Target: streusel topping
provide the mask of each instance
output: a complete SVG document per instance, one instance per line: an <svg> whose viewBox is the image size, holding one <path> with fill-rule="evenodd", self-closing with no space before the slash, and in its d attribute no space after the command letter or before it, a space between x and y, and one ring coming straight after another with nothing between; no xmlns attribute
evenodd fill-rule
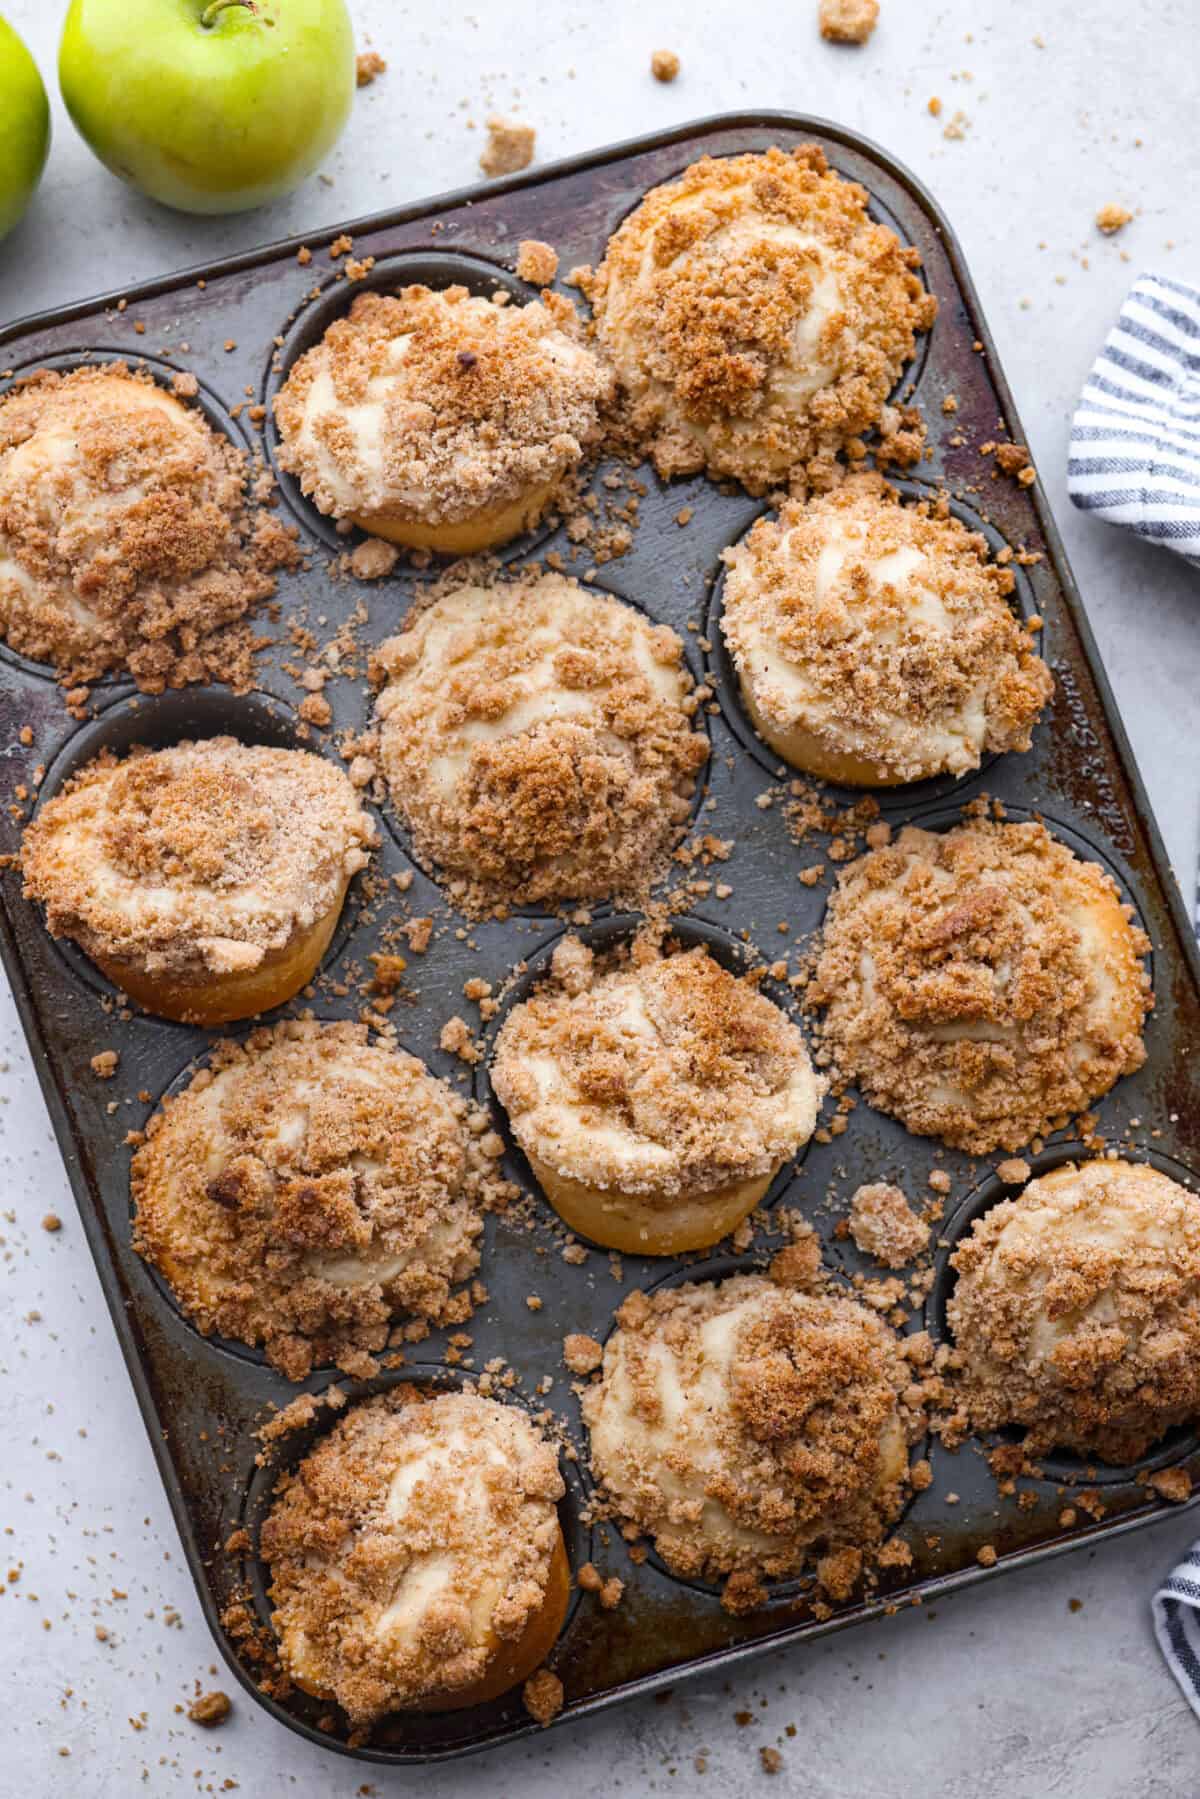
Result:
<svg viewBox="0 0 1200 1799"><path fill-rule="evenodd" d="M869 1101L920 1135L934 1135L975 1155L1018 1148L1092 1102L1146 1059L1140 1030L1152 999L1143 958L1150 946L1106 871L1078 858L1039 823L999 823L979 819L941 833L906 826L891 845L866 854L843 871L830 904L810 1002L825 1009L824 1040L841 1075L858 1081Z"/></svg>
<svg viewBox="0 0 1200 1799"><path fill-rule="evenodd" d="M497 1038L491 1081L521 1146L564 1176L603 1188L670 1198L772 1171L803 1147L814 1127L823 1086L813 1072L801 1033L777 1006L745 979L735 977L701 947L667 954L635 941L632 953L600 966L580 941L567 937L555 950L551 972L508 1016Z"/></svg>
<svg viewBox="0 0 1200 1799"><path fill-rule="evenodd" d="M369 1374L397 1313L441 1324L462 1323L471 1311L469 1297L452 1291L478 1269L483 1200L494 1165L482 1147L486 1134L470 1127L468 1104L409 1054L371 1041L365 1025L293 1020L217 1046L207 1067L152 1117L132 1163L136 1247L159 1269L199 1329L265 1347L269 1359L295 1380L329 1360L353 1374Z"/></svg>
<svg viewBox="0 0 1200 1799"><path fill-rule="evenodd" d="M123 760L105 753L82 769L42 807L25 832L22 853L26 897L43 902L50 933L71 938L86 951L119 960L139 960L148 971L241 972L257 968L269 951L284 949L295 931L309 928L335 904L348 878L364 866L378 833L344 772L316 753L240 743L231 737L218 737L154 751L135 749Z"/></svg>
<svg viewBox="0 0 1200 1799"><path fill-rule="evenodd" d="M1053 691L1052 677L1007 603L1015 584L1011 570L989 562L986 540L928 504L908 505L878 476L862 475L825 497L787 502L777 517L761 519L726 556L722 627L737 669L759 713L781 730L797 726L818 736L831 751L873 761L890 780L907 781L977 768L984 752L1029 749L1031 728Z"/></svg>
<svg viewBox="0 0 1200 1799"><path fill-rule="evenodd" d="M957 1390L961 1408L952 1433L1015 1424L1027 1427L1031 1453L1065 1446L1121 1464L1138 1459L1166 1430L1200 1414L1200 1199L1153 1167L1118 1160L1095 1160L1078 1167L1068 1164L1032 1181L1019 1196L991 1207L977 1222L951 1258L958 1278L946 1311L963 1367Z"/></svg>
<svg viewBox="0 0 1200 1799"><path fill-rule="evenodd" d="M202 414L121 363L60 373L45 370L0 396L0 632L14 650L54 666L65 682L90 681L115 668L128 669L143 689L152 692L201 680L225 680L240 688L250 685L253 639L244 619L249 610L276 590L271 571L299 558L294 536L268 514L254 515L247 505L245 454L211 428Z"/></svg>
<svg viewBox="0 0 1200 1799"><path fill-rule="evenodd" d="M707 738L693 723L697 708L679 637L666 626L654 626L632 607L550 573L532 582L455 589L408 617L404 631L381 646L377 659L387 681L379 700L381 760L392 798L412 831L418 849L442 866L454 899L472 912L576 898L634 897L644 892L687 822L696 775L709 753Z"/></svg>
<svg viewBox="0 0 1200 1799"><path fill-rule="evenodd" d="M877 424L890 391L915 349L915 333L930 328L937 308L915 272L920 257L867 214L867 191L830 170L819 147L806 144L789 154L779 150L698 161L677 180L652 190L616 233L590 286L599 338L614 362L629 407L632 431L665 476L698 472L739 479L752 492L762 492L815 460L827 463L836 451Z"/></svg>
<svg viewBox="0 0 1200 1799"><path fill-rule="evenodd" d="M783 1577L798 1572L816 1548L877 1545L901 1508L906 1492L909 1446L923 1430L923 1416L905 1399L914 1377L894 1332L854 1300L795 1292L758 1275L739 1275L718 1284L702 1283L631 1294L617 1313L618 1327L606 1345L602 1377L582 1398L595 1471L618 1514L652 1536L665 1562L686 1577L747 1572Z"/></svg>
<svg viewBox="0 0 1200 1799"><path fill-rule="evenodd" d="M392 296L366 292L295 365L274 404L282 441L278 457L322 512L339 518L398 512L432 525L458 522L491 505L511 501L574 468L601 436L600 410L611 397L613 377L588 345L570 300L550 292L524 306L499 305L456 286L435 292L418 284Z"/></svg>
<svg viewBox="0 0 1200 1799"><path fill-rule="evenodd" d="M304 1460L262 1528L261 1547L272 1573L271 1596L284 1666L307 1688L335 1697L355 1723L368 1723L391 1709L416 1706L474 1685L484 1675L497 1643L516 1641L545 1600L560 1529L555 1506L565 1490L555 1453L518 1409L463 1392L425 1399L403 1386L352 1408Z"/></svg>

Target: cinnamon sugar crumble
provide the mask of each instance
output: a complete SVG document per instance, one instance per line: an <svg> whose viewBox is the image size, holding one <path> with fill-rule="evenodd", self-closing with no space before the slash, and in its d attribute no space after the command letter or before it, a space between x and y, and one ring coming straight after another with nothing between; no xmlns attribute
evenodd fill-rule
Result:
<svg viewBox="0 0 1200 1799"><path fill-rule="evenodd" d="M819 27L822 38L837 43L860 45L868 42L877 24L879 12L879 0L819 0Z"/></svg>
<svg viewBox="0 0 1200 1799"><path fill-rule="evenodd" d="M488 137L485 147L479 158L479 165L483 173L490 178L517 172L524 169L533 161L536 144L536 128L513 120L494 115L486 121Z"/></svg>
<svg viewBox="0 0 1200 1799"><path fill-rule="evenodd" d="M295 530L249 503L247 456L148 376L117 363L69 372L42 371L18 382L0 400L0 631L14 650L54 666L64 685L95 680L111 669L127 669L145 692L216 679L243 691L253 685L253 652L260 644L246 620L252 609L275 593L274 570L299 562ZM188 377L175 383L186 394Z"/></svg>
<svg viewBox="0 0 1200 1799"><path fill-rule="evenodd" d="M104 1080L112 1079L116 1072L119 1062L119 1053L112 1050L107 1050L98 1053L91 1058L90 1065L97 1077Z"/></svg>
<svg viewBox="0 0 1200 1799"><path fill-rule="evenodd" d="M902 1191L893 1185L882 1183L860 1185L852 1196L849 1217L850 1232L857 1247L890 1268L900 1268L909 1264L928 1245L930 1234L929 1226L914 1213Z"/></svg>
<svg viewBox="0 0 1200 1799"><path fill-rule="evenodd" d="M388 66L386 60L377 52L371 50L357 54L356 60L356 85L360 88L368 86L385 73Z"/></svg>
<svg viewBox="0 0 1200 1799"><path fill-rule="evenodd" d="M1110 236L1118 232L1133 219L1133 213L1116 202L1110 202L1101 207L1095 215L1095 222L1102 233Z"/></svg>
<svg viewBox="0 0 1200 1799"><path fill-rule="evenodd" d="M529 239L519 243L516 265L516 272L519 278L539 288L547 287L554 280L558 270L559 258L552 246L539 240Z"/></svg>
<svg viewBox="0 0 1200 1799"><path fill-rule="evenodd" d="M650 64L652 75L659 83L668 84L674 81L680 73L681 63L679 56L671 50L656 50L651 54Z"/></svg>
<svg viewBox="0 0 1200 1799"><path fill-rule="evenodd" d="M561 1681L550 1669L542 1668L529 1677L522 1690L523 1703L530 1716L543 1728L547 1727L560 1712L564 1703L564 1689Z"/></svg>

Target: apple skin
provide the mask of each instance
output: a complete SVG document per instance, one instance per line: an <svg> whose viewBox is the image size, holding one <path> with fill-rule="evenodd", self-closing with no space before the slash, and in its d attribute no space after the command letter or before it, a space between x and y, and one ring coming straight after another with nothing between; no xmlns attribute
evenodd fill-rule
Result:
<svg viewBox="0 0 1200 1799"><path fill-rule="evenodd" d="M60 86L70 117L91 149L114 174L165 205L194 214L243 211L285 196L316 169L337 140L349 114L355 89L355 38L344 0L255 0L253 5L226 3L207 26L201 21L212 0L71 0L58 55Z"/></svg>
<svg viewBox="0 0 1200 1799"><path fill-rule="evenodd" d="M0 16L0 241L21 218L39 181L48 154L51 132L49 107L45 89L36 65L18 34Z"/></svg>

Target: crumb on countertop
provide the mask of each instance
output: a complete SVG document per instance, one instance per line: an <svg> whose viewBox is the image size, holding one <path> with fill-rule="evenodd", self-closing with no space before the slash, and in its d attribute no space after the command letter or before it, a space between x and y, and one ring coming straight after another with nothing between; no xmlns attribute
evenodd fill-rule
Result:
<svg viewBox="0 0 1200 1799"><path fill-rule="evenodd" d="M1133 213L1115 202L1110 202L1101 207L1095 215L1095 223L1103 234L1114 235L1133 219Z"/></svg>
<svg viewBox="0 0 1200 1799"><path fill-rule="evenodd" d="M215 1690L208 1693L198 1696L188 1708L188 1716L190 1720L206 1727L214 1727L223 1723L231 1714L232 1706L230 1698L223 1691Z"/></svg>
<svg viewBox="0 0 1200 1799"><path fill-rule="evenodd" d="M669 83L675 80L679 74L681 65L679 56L671 50L659 49L652 53L650 64L652 74L656 80L662 83Z"/></svg>
<svg viewBox="0 0 1200 1799"><path fill-rule="evenodd" d="M491 177L517 172L529 166L535 155L536 129L514 120L493 116L487 120L488 140L478 162L484 174Z"/></svg>
<svg viewBox="0 0 1200 1799"><path fill-rule="evenodd" d="M828 41L846 44L865 44L878 24L879 0L819 0L819 25L821 36Z"/></svg>
<svg viewBox="0 0 1200 1799"><path fill-rule="evenodd" d="M387 64L384 58L376 52L372 50L359 53L356 59L356 85L361 88L370 85L387 70Z"/></svg>

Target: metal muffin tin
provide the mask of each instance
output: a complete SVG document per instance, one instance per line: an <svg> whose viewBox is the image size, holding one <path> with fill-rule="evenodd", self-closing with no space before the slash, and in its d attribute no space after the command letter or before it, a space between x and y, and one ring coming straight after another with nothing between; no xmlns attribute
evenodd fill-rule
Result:
<svg viewBox="0 0 1200 1799"><path fill-rule="evenodd" d="M964 516L983 521L994 542L1041 551L1044 559L1017 572L1019 605L1041 615L1057 690L1028 755L1002 757L960 784L926 783L880 796L885 819L945 823L949 808L985 792L1048 824L1115 872L1153 941L1157 1005L1147 1024L1148 1062L1098 1105L1099 1131L1186 1180L1200 1172L1195 1044L1200 1040L1200 960L1042 491L992 477L978 443L1023 435L953 234L928 194L906 171L855 133L782 112L719 117L348 226L377 287L415 279L526 291L511 273L523 237L550 241L564 270L601 259L608 236L646 191L698 157L817 141L840 172L865 184L876 212L919 248L940 316L903 383L926 417L931 454L907 485L912 492L945 484ZM275 1442L256 1466L267 1409L336 1380L329 1369L294 1387L245 1347L200 1337L131 1248L127 1133L209 1048L213 1035L141 1015L119 1016L106 983L79 952L51 941L11 867L2 878L3 955L93 1253L206 1615L235 1674L278 1720L316 1741L347 1751L345 1722L302 1694L271 1699L220 1618L234 1600L267 1622L264 1575L252 1549L274 1472L303 1453L312 1431ZM553 1658L567 1695L560 1723L682 1678L814 1636L1160 1517L1167 1508L1136 1476L1177 1462L1200 1474L1195 1438L1181 1431L1131 1471L1047 1461L1032 1509L1000 1494L975 1441L952 1456L932 1443L933 1485L914 1497L900 1526L914 1563L818 1621L784 1584L760 1614L734 1619L710 1588L673 1578L654 1556L635 1563L613 1527L588 1528L586 1455L568 1469L567 1541L575 1567L587 1554L626 1583L621 1605L610 1613L580 1594ZM631 552L598 568L592 582L673 625L718 683L708 788L698 827L736 841L732 860L704 872L733 886L728 898L700 897L683 927L738 960L755 944L768 964L819 926L834 869L822 838L798 851L777 805L759 809L776 765L743 717L716 630L719 556L764 506L699 478L662 485L649 470ZM322 237L299 267L296 240L148 284L117 300L88 300L0 331L4 375L120 354L162 376L194 371L208 418L242 445L259 441L244 409L268 403L291 359L360 291L339 277ZM362 679L331 681L332 732L306 732L295 710L301 694L280 666L294 655L281 624L250 697L211 687L149 699L118 679L94 687L86 724L72 722L50 672L0 647L0 742L10 783L47 793L96 748L220 731L334 753L332 735L366 723L371 698ZM560 1346L568 1330L606 1336L615 1306L635 1287L765 1261L768 1243L732 1261L626 1259L620 1281L601 1250L569 1266L547 1206L532 1229L513 1217L489 1218L481 1274L492 1296L470 1324L473 1368L502 1355L521 1379L513 1400L556 1413L581 1447L584 1437ZM881 1272L835 1234L836 1206L864 1178L893 1178L918 1195L935 1165L952 1176L944 1236L950 1242L1002 1189L989 1164L944 1151L859 1104L843 1136L811 1145L770 1196L807 1214L844 1277ZM467 1078L438 1040L471 975L500 984L524 961L533 979L562 920L524 915L438 934L407 975L420 1000L393 1013L404 1044L452 1082ZM367 587L331 575L325 551L346 546L284 477L281 498L313 551L311 568L280 580L282 621L299 608L324 638L365 603L364 646L395 631L425 576L412 570ZM349 1754L399 1765L462 1754L533 1730L517 1694L472 1711L391 1717ZM363 966L394 906L352 900L324 967ZM412 869L411 913L445 913L440 892L390 819L375 860L385 876ZM399 1374L342 1386L353 1396L402 1379L461 1380L436 1332ZM950 1274L942 1248L924 1322L939 1336ZM1058 1523L1077 1481L1100 1495L1104 1514ZM509 547L506 562L569 546L560 530ZM358 990L339 1000L324 987L318 1016L357 1016ZM89 1059L104 1047L121 1052L115 1080L97 1080ZM0 850L16 852L23 820L5 807ZM820 854L827 874L811 889L795 875ZM252 1550L231 1556L222 1545L245 1524ZM604 937L621 926L599 907L589 928ZM529 1180L510 1139L507 1172ZM484 1065L471 1078L479 1098L489 1098ZM982 1545L997 1549L994 1568L977 1564ZM1036 1167L1062 1158L1053 1141Z"/></svg>

